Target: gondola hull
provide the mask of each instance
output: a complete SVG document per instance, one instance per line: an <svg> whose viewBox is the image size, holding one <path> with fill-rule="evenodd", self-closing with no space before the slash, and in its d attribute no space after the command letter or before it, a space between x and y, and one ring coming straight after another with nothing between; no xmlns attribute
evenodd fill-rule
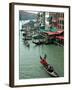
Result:
<svg viewBox="0 0 72 90"><path fill-rule="evenodd" d="M59 75L55 72L54 67L52 72L50 72L47 67L48 66L46 66L41 63L43 66L45 70L50 76L55 77L59 77ZM50 65L49 63L48 65Z"/></svg>
<svg viewBox="0 0 72 90"><path fill-rule="evenodd" d="M44 44L44 42L33 42L34 44L39 45Z"/></svg>

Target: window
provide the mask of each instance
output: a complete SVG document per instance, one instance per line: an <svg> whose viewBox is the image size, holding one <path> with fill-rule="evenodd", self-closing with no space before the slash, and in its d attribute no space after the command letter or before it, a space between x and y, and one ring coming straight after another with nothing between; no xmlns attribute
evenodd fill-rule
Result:
<svg viewBox="0 0 72 90"><path fill-rule="evenodd" d="M64 25L64 20L62 20L62 24Z"/></svg>

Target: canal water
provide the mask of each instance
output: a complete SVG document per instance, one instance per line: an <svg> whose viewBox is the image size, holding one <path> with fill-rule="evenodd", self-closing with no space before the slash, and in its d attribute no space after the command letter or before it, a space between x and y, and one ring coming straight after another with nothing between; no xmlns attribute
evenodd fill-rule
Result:
<svg viewBox="0 0 72 90"><path fill-rule="evenodd" d="M56 45L41 45L37 46L34 44L33 44L31 40L28 41L30 45L30 47L26 47L24 44L23 36L21 32L20 30L20 41L19 48L20 46L19 52L20 52L19 56L20 54L19 59L20 57L19 64L19 79L25 79L40 78L50 78L50 77L47 72L46 72L44 68L40 63L40 54L43 58L46 53L47 56L47 62L52 65L53 65L53 66L55 70L59 75L61 77L65 76L64 75L64 48Z"/></svg>

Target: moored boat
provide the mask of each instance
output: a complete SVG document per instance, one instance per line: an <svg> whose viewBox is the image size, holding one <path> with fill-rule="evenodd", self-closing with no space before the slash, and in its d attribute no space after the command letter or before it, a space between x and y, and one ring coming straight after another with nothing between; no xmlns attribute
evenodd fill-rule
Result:
<svg viewBox="0 0 72 90"><path fill-rule="evenodd" d="M30 45L26 39L24 42L25 46L29 47Z"/></svg>
<svg viewBox="0 0 72 90"><path fill-rule="evenodd" d="M40 41L36 42L32 41L34 44L39 45L43 44L45 43Z"/></svg>

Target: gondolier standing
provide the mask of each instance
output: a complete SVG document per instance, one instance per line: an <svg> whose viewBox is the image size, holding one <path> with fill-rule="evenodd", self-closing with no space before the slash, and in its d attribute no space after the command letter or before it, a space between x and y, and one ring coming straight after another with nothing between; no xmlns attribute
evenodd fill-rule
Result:
<svg viewBox="0 0 72 90"><path fill-rule="evenodd" d="M46 60L46 53L43 59L40 55L40 57L41 61L40 61L43 65L47 66L48 64L48 62Z"/></svg>
<svg viewBox="0 0 72 90"><path fill-rule="evenodd" d="M46 56L47 58L46 53L43 59L40 55L41 62L40 60L41 65L42 64L46 67L48 71L52 72L53 71L53 67L49 64L48 63L46 60Z"/></svg>

